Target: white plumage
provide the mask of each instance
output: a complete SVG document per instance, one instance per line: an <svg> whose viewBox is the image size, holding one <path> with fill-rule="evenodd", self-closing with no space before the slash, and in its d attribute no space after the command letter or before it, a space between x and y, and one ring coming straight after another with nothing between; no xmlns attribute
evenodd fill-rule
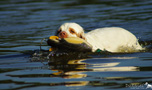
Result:
<svg viewBox="0 0 152 90"><path fill-rule="evenodd" d="M84 33L84 32L83 28L79 25L75 23L64 23L59 29L59 33L58 31L57 35L62 38L69 37L79 37L84 39L92 46L92 50L93 52L97 50L98 49L105 50L111 52L133 52L138 51L143 49L139 44L137 38L130 32L122 28L118 27L113 27L99 28L91 31L87 33ZM72 29L72 34L71 32Z"/></svg>

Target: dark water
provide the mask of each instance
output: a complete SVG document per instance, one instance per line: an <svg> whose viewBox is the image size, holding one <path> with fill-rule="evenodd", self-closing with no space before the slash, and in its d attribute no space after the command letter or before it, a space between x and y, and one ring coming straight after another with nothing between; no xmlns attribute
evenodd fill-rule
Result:
<svg viewBox="0 0 152 90"><path fill-rule="evenodd" d="M106 27L115 26L122 27L129 30L137 36L144 46L146 46L150 44L152 40L152 0L1 0L0 3L0 69L0 89L5 90L53 90L51 89L65 90L69 89L74 90L89 90L116 89L122 90L137 89L146 89L147 85L143 85L147 82L152 85L152 51L150 50L143 52L138 53L118 54L93 54L88 56L82 55L77 55L77 57L70 58L66 55L55 57L51 57L49 61L46 57L37 57L31 58L30 56L33 50L39 49L40 42L42 38L47 38L52 35L54 35L55 30L64 22L76 22L80 24L87 32L93 29L101 27ZM49 47L43 42L43 49L48 49Z"/></svg>

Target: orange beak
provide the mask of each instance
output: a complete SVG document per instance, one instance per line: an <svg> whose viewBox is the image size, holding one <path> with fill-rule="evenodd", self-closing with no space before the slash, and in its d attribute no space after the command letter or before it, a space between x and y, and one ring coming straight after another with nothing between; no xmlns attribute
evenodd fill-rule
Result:
<svg viewBox="0 0 152 90"><path fill-rule="evenodd" d="M54 39L58 40L60 38L57 36L50 36L49 39Z"/></svg>
<svg viewBox="0 0 152 90"><path fill-rule="evenodd" d="M53 39L58 40L60 38L57 36L50 36L49 39ZM49 50L50 52L56 49L53 47L52 46Z"/></svg>

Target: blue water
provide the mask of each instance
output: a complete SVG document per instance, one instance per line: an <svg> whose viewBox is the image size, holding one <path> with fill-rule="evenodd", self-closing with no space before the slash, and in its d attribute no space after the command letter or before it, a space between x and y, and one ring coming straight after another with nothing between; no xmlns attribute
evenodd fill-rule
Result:
<svg viewBox="0 0 152 90"><path fill-rule="evenodd" d="M55 33L55 32L63 22L75 22L79 24L88 32L94 29L102 27L110 27L115 26L124 28L136 35L142 45L147 47L151 47L152 39L152 0L70 0L28 0L1 0L0 3L0 90L46 90L50 89L61 90L66 90L70 89L77 90L91 90L114 89L119 90L142 89L146 89L147 85L144 84L147 82L152 85L152 52L151 48L150 48L144 52L133 53L115 54L97 54L85 55L81 54L76 57L71 57L67 55L50 57L49 59L45 56L38 57L32 56L34 50L39 50L40 43L43 38L47 38ZM47 50L49 47L46 43L42 43L42 48Z"/></svg>

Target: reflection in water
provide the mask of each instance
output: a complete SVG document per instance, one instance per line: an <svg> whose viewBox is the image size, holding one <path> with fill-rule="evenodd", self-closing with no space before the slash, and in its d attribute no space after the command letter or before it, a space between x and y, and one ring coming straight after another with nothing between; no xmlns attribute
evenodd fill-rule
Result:
<svg viewBox="0 0 152 90"><path fill-rule="evenodd" d="M152 85L152 48L151 44L152 32L151 28L152 22L152 0L0 0L0 39L0 54L6 56L0 56L0 89L7 90L26 90L24 89L33 90L46 90L50 89L67 90L67 87L63 86L71 86L70 90L71 89L84 90L90 89L94 89L103 90L108 88L115 89L126 89L126 84L131 85L135 83L141 84L147 82ZM48 38L49 36L54 34L58 27L60 25L65 22L76 22L83 26L86 32L98 28L105 27L109 27L113 26L120 27L127 29L136 35L139 39L141 44L148 49L144 52L140 53L124 54L89 55L89 58L86 54L74 55L70 55L56 56L51 56L48 67L48 59L43 52L42 57L33 57L30 63L29 58L25 58L25 53L23 56L19 56L23 52L26 52L26 50L34 50L38 49L42 38ZM44 46L43 49L46 48L48 49L48 46ZM129 57L137 57L135 58L127 58ZM84 86L82 88L76 86ZM15 54L19 55L18 57L13 54Z"/></svg>
<svg viewBox="0 0 152 90"><path fill-rule="evenodd" d="M89 69L87 71L86 67L87 64L81 61L86 60L84 59L79 59L84 57L85 56L81 57L83 55L81 54L77 54L75 53L74 55L70 54L69 57L68 54L66 54L58 56L51 56L48 65L49 63L50 68L52 71L56 71L56 72L51 74L50 77L61 77L65 79L77 79L87 77L87 74L84 74L82 73L88 71ZM87 85L89 81L72 81L68 82L65 82L65 86L82 86ZM73 58L74 59L78 58L78 60L68 60ZM68 56L68 58L66 57Z"/></svg>
<svg viewBox="0 0 152 90"><path fill-rule="evenodd" d="M72 86L98 87L103 88L101 87L112 88L126 88L126 84L129 85L135 82L137 82L140 84L144 83L148 80L151 80L151 74L149 74L145 76L145 73L147 73L151 72L151 63L150 57L148 58L142 57L140 62L135 61L140 59L138 58L132 57L133 54L126 54L128 55L120 54L116 54L105 56L97 54L87 56L87 55L83 53L80 56L80 52L79 54L69 54L69 57L68 54L56 56L57 55L51 56L50 55L49 61L43 60L43 58L46 59L46 56L38 57L40 58L39 60L37 56L37 62L33 56L34 60L28 63L25 60L25 64L22 60L24 59L21 58L18 62L20 61L22 63L17 64L19 69L12 68L17 66L16 65L12 60L9 61L9 65L5 65L5 68L9 66L9 67L13 69L3 69L0 70L2 74L0 74L1 78L2 79L0 83L4 82L8 85L11 83L15 83L18 88L14 88L17 89L38 87L53 86L65 86L69 88L73 88ZM0 66L0 67L4 67L2 62ZM143 66L141 65L146 65L149 67ZM8 78L8 80L6 79L4 78Z"/></svg>
<svg viewBox="0 0 152 90"><path fill-rule="evenodd" d="M68 58L63 56L55 57L51 57L48 64L49 64L50 68L53 71L57 71L55 72L50 75L50 77L60 77L66 79L80 79L88 77L87 73L85 72L111 72L115 71L113 72L130 71L139 71L138 67L132 66L117 66L121 63L119 62L112 62L104 63L92 64L84 62L87 59L80 59L80 56L77 60L76 57L79 57L75 55L74 55L75 57L73 61L72 58L70 59L72 60L66 59ZM65 86L82 86L87 85L91 83L95 83L96 82L88 81L83 81L79 80L81 81L71 81L67 83L65 83ZM117 78L115 79L122 78L124 77L116 77L112 78L111 76L111 79ZM108 78L103 78L104 80L108 79L106 80L110 79L110 77ZM120 57L116 59L122 59ZM123 57L123 58L124 59L128 58L126 56L126 58ZM69 56L69 58L71 57L72 57L73 56ZM128 57L130 60L131 57ZM132 58L134 58L133 56Z"/></svg>

